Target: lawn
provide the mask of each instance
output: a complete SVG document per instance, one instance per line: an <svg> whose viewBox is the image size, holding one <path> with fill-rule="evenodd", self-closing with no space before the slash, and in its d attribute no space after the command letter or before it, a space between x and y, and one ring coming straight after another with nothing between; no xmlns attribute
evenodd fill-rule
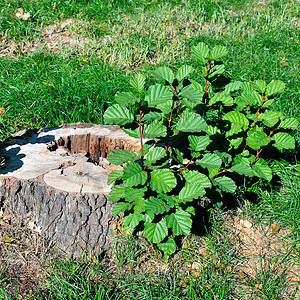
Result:
<svg viewBox="0 0 300 300"><path fill-rule="evenodd" d="M225 45L230 53L224 58L226 74L234 80L253 81L259 78L269 82L273 79L282 80L286 85L285 91L274 101L273 107L288 116L300 119L300 44L300 2L296 0L235 1L231 0L111 0L69 0L65 1L43 0L3 0L0 4L0 136L2 140L21 129L59 126L63 123L84 122L103 124L103 112L113 102L116 91L129 91L128 78L139 71L149 78L147 85L152 82L151 72L158 66L166 65L175 70L185 63L197 67L190 54L191 47L199 42L204 42L212 47L216 45ZM276 178L272 184L261 182L253 186L240 201L234 210L213 210L205 217L206 225L201 236L189 236L183 242L183 249L167 261L163 261L158 251L140 237L136 238L117 236L109 257L99 258L84 257L76 262L55 252L43 255L43 247L37 246L35 255L22 260L16 248L0 240L0 299L16 299L20 296L30 299L295 299L299 298L300 266L300 228L299 129L292 133L297 142L296 150L290 152L281 159L275 158L272 165ZM21 229L6 228L0 224L0 236L17 234ZM17 273L16 262L21 259L23 269L30 265L30 272ZM21 279L27 277L26 285Z"/></svg>

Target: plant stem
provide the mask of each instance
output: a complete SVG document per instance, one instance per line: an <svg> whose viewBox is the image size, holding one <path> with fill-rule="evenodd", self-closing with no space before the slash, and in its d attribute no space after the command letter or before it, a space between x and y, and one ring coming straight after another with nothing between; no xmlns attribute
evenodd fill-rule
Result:
<svg viewBox="0 0 300 300"><path fill-rule="evenodd" d="M193 161L195 157L192 157L190 161L186 166L186 167L181 170L180 173L181 175L185 169L189 167L188 166L192 163L193 163Z"/></svg>
<svg viewBox="0 0 300 300"><path fill-rule="evenodd" d="M143 142L142 133L141 122L141 118L142 112L140 109L140 115L138 124L139 126L140 138L141 146L142 156L141 154L142 161L144 156L143 153Z"/></svg>
<svg viewBox="0 0 300 300"><path fill-rule="evenodd" d="M210 179L211 179L223 173L228 172L228 171L225 167L224 170L221 171L210 177Z"/></svg>

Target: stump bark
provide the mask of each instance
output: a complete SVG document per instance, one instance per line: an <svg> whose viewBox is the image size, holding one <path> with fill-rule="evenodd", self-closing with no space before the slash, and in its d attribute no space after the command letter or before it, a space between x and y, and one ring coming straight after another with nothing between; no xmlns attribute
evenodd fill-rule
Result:
<svg viewBox="0 0 300 300"><path fill-rule="evenodd" d="M117 148L138 151L140 146L139 141L128 136L117 126L104 126L92 124L76 123L56 128L23 131L19 132L1 144L0 156L5 157L5 163L0 168L0 204L6 203L11 210L18 214L24 214L31 213L32 220L46 237L67 253L75 257L80 255L83 249L88 252L94 251L100 253L109 249L110 244L111 226L113 219L111 214L112 204L106 200L111 188L107 183L107 177L110 171L116 168L105 159L109 151Z"/></svg>

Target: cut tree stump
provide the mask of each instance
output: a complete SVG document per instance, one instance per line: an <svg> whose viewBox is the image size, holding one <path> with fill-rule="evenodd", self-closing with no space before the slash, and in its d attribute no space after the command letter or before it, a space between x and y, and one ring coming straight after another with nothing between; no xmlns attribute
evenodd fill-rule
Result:
<svg viewBox="0 0 300 300"><path fill-rule="evenodd" d="M141 148L138 140L130 137L117 126L109 126L80 123L75 123L56 128L22 131L15 134L1 144L0 156L5 157L5 163L0 168L0 204L6 204L12 212L19 214L31 214L31 220L48 240L55 242L57 246L73 257L78 257L84 250L88 252L100 253L109 249L110 243L111 227L113 219L111 213L112 203L107 200L111 187L107 185L107 176L116 166L112 165L105 159L108 152L116 148L137 151Z"/></svg>

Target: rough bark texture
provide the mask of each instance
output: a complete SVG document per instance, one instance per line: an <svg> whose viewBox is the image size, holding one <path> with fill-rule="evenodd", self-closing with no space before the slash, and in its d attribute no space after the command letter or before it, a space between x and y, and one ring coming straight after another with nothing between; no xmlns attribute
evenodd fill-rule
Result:
<svg viewBox="0 0 300 300"><path fill-rule="evenodd" d="M106 184L108 173L116 167L109 164L105 158L108 152L117 148L137 151L139 147L139 141L128 136L118 126L105 126L77 123L58 128L23 131L16 134L1 145L0 156L4 156L6 160L5 164L0 168L0 203L6 203L13 212L20 214L31 213L33 222L40 228L42 233L70 255L79 256L82 250L100 252L107 250L110 244L111 224L113 219L111 213L112 204L106 200L111 188Z"/></svg>

